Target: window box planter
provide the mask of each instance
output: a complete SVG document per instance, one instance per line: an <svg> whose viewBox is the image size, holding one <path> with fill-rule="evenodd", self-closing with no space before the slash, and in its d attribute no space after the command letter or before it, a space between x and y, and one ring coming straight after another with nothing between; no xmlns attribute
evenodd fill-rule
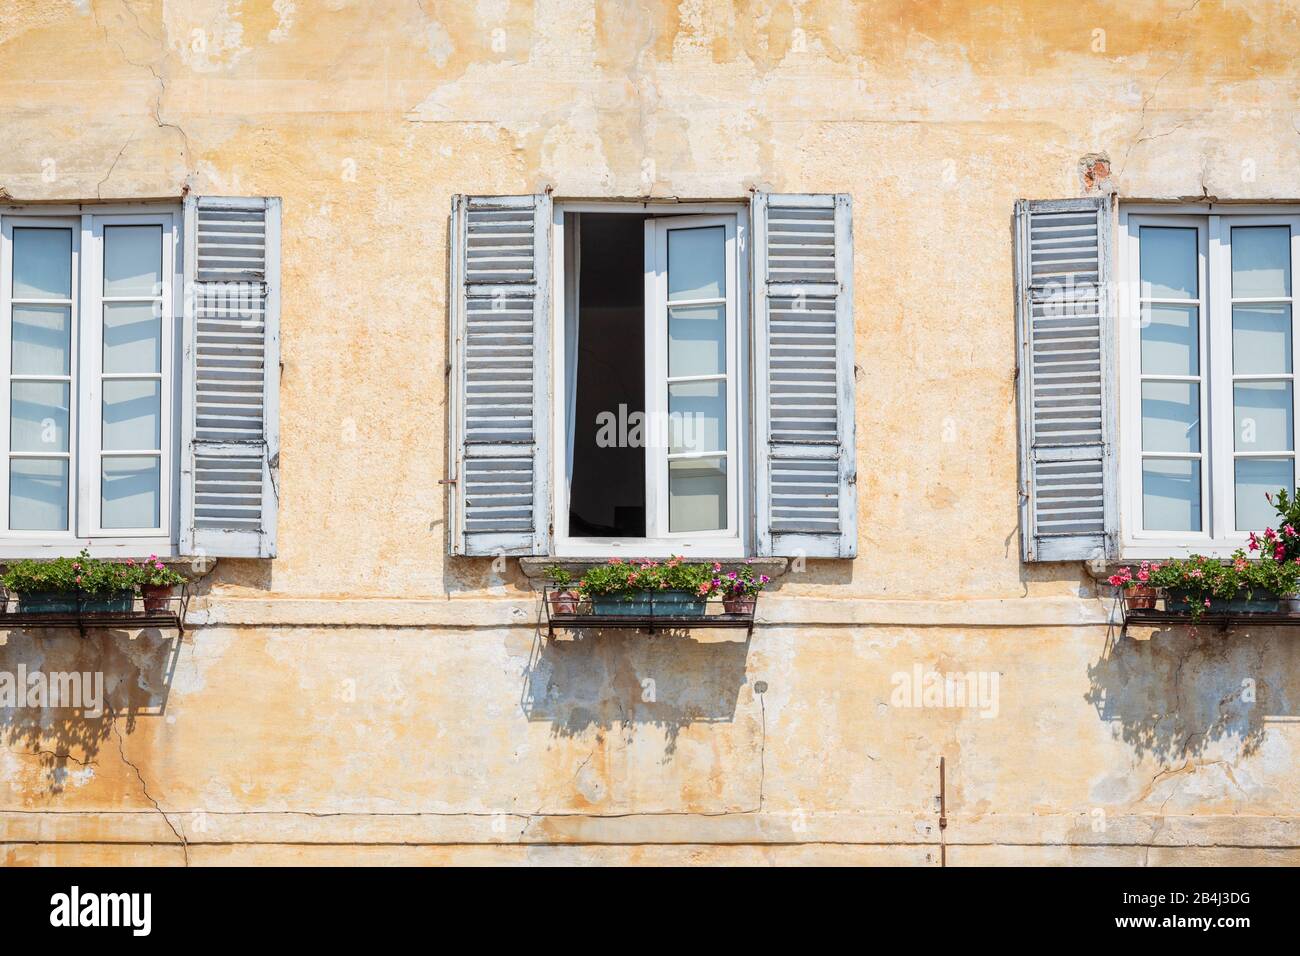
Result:
<svg viewBox="0 0 1300 956"><path fill-rule="evenodd" d="M1209 607L1204 607L1204 598L1198 599L1205 613L1216 614L1263 613L1278 613L1281 601L1278 596L1259 589L1249 590L1242 588L1232 598L1224 599L1211 596ZM1166 610L1173 612L1189 613L1193 612L1193 599L1186 590L1170 588L1166 594Z"/></svg>
<svg viewBox="0 0 1300 956"><path fill-rule="evenodd" d="M639 590L624 594L614 595L593 595L591 599L594 613L598 615L625 616L674 616L693 617L705 615L706 599L687 591L675 590Z"/></svg>
<svg viewBox="0 0 1300 956"><path fill-rule="evenodd" d="M100 594L83 596L76 593L56 592L30 592L17 595L17 612L22 613L116 613L127 612L132 609L133 596L131 592L104 595Z"/></svg>

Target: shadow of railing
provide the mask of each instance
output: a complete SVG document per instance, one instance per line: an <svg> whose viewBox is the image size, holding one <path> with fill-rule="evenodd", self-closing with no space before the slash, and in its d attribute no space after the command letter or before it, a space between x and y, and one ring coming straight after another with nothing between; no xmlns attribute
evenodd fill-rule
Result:
<svg viewBox="0 0 1300 956"><path fill-rule="evenodd" d="M91 629L83 639L74 628L14 629L3 632L8 639L0 646L0 683L8 679L14 696L0 695L0 735L9 751L36 759L42 768L44 793L57 794L64 790L71 772L94 765L103 746L115 734L131 734L139 717L164 716L182 639L176 632L149 628L134 632L112 629ZM39 704L34 692L44 682L44 705ZM20 675L28 687L16 687Z"/></svg>
<svg viewBox="0 0 1300 956"><path fill-rule="evenodd" d="M680 730L694 723L734 721L740 688L745 684L749 636L740 630L660 628L653 634L627 629L578 628L559 633L551 640L539 626L525 677L521 706L528 720L550 722L556 735L570 737L595 729L604 731L649 724L663 729L667 737L666 754L673 754Z"/></svg>

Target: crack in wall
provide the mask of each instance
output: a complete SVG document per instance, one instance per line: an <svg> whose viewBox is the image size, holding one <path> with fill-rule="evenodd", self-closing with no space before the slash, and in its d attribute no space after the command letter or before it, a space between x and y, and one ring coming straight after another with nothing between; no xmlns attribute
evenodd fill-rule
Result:
<svg viewBox="0 0 1300 956"><path fill-rule="evenodd" d="M117 716L110 711L109 718L110 726L117 737L120 757L124 764L132 769L140 783L144 795L162 817L179 841L184 857L186 867L190 866L190 857L188 841L182 831L173 822L150 792L144 777L139 767L126 756L124 745L124 738L117 724Z"/></svg>

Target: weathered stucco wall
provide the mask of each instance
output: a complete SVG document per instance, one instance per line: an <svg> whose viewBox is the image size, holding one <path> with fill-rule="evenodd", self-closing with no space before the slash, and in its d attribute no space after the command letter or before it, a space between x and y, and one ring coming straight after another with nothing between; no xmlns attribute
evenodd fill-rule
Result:
<svg viewBox="0 0 1300 956"><path fill-rule="evenodd" d="M8 862L720 862L939 862L938 759L947 762L948 862L1297 862L1300 659L1289 632L1108 635L1106 610L1080 565L1029 569L1018 558L1010 216L1015 198L1079 195L1081 157L1105 153L1123 198L1300 199L1296 4L952 2L595 3L590 0L364 3L359 0L22 0L0 11L0 189L16 202L175 197L183 192L280 195L284 202L279 558L270 562L220 561L196 629L179 644L151 635L0 635L0 669L103 670L115 719L33 710L0 712L0 860ZM452 193L528 193L549 186L558 197L742 198L750 188L851 192L854 202L861 556L787 575L751 643L603 635L552 644L534 635L536 608L516 565L444 558L446 219ZM892 675L923 670L998 674L998 711L896 706Z"/></svg>

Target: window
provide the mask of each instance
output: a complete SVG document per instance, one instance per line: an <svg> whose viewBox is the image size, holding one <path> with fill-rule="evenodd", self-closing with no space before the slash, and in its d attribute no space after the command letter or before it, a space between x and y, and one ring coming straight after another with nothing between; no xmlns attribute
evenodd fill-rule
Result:
<svg viewBox="0 0 1300 956"><path fill-rule="evenodd" d="M576 555L693 553L720 556L744 554L741 516L744 484L741 340L742 263L738 251L743 209L713 206L706 212L661 215L606 206L557 207L557 301L566 304L557 319L556 380L562 415L557 430L567 454L557 457L557 546L559 553Z"/></svg>
<svg viewBox="0 0 1300 956"><path fill-rule="evenodd" d="M83 544L119 544L137 551L163 550L175 544L175 483L178 347L177 290L179 215L171 210L70 216L4 215L0 232L0 307L3 311L3 419L7 424L4 468L0 469L0 542L11 554L46 547L74 551Z"/></svg>
<svg viewBox="0 0 1300 956"><path fill-rule="evenodd" d="M448 548L455 555L663 556L738 557L746 554L849 558L857 554L851 201L846 194L770 194L758 191L747 202L554 202L548 193L517 196L455 196L452 203L448 361Z"/></svg>
<svg viewBox="0 0 1300 956"><path fill-rule="evenodd" d="M1300 248L1300 216L1258 214L1256 210L1222 215L1202 208L1179 214L1126 210L1121 227L1121 314L1132 318L1120 323L1123 525L1126 556L1162 556L1189 552L1226 553L1242 545L1248 531L1264 529L1274 517L1264 493L1295 487L1296 356L1293 329L1293 277Z"/></svg>

